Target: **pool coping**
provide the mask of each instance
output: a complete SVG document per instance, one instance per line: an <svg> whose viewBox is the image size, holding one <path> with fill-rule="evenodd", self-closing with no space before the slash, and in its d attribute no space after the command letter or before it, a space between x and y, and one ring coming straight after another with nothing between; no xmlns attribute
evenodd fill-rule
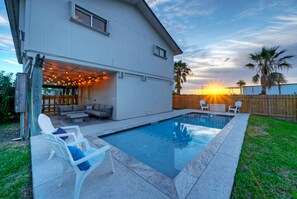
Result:
<svg viewBox="0 0 297 199"><path fill-rule="evenodd" d="M159 118L152 118L151 120L143 121L130 125L124 125L123 127L119 127L87 135L88 139L99 147L106 145L111 145L112 156L125 166L148 182L171 198L183 198L187 197L198 182L202 175L216 155L228 136L242 119L247 122L249 115L247 114L214 113L211 114L234 116L231 120L209 143L190 163L188 163L176 177L172 179L130 156L116 147L106 142L98 137L129 129L172 118L172 117L176 117L190 113L212 113L210 112L203 112L195 110L186 110L179 112L174 116ZM239 135L241 138L240 146L237 150L238 157L233 157L237 159L236 166L233 172L235 174L245 130L246 126L242 125ZM231 180L233 186L234 177ZM230 197L231 192L229 194Z"/></svg>

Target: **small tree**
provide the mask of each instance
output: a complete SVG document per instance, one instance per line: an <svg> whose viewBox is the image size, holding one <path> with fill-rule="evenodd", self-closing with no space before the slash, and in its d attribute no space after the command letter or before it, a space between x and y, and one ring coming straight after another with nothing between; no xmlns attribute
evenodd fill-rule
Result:
<svg viewBox="0 0 297 199"><path fill-rule="evenodd" d="M182 84L187 81L186 77L191 74L191 69L186 66L188 65L184 62L180 61L174 63L174 79L176 84L175 87L177 91L177 95L180 95L180 91L182 88Z"/></svg>
<svg viewBox="0 0 297 199"><path fill-rule="evenodd" d="M278 87L279 95L281 95L281 84L286 83L287 83L287 80L286 80L284 75L282 73L274 72L270 74L269 77L269 82L268 87L270 90L271 86L277 85Z"/></svg>
<svg viewBox="0 0 297 199"><path fill-rule="evenodd" d="M244 80L240 80L236 83L240 88L240 94L242 95L243 94L243 90L242 89L245 84L246 86L246 82Z"/></svg>
<svg viewBox="0 0 297 199"><path fill-rule="evenodd" d="M0 123L6 123L8 122L15 121L18 119L18 115L14 110L14 103L15 87L15 83L12 79L12 73L5 74L5 72L4 71L0 71Z"/></svg>

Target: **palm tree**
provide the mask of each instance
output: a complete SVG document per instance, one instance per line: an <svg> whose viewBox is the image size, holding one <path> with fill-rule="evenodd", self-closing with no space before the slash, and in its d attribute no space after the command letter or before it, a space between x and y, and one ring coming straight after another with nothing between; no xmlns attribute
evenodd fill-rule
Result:
<svg viewBox="0 0 297 199"><path fill-rule="evenodd" d="M286 83L287 83L287 80L286 80L284 75L282 73L274 72L270 74L269 77L269 82L268 87L270 90L271 86L278 84L276 85L278 85L279 95L281 95L281 84Z"/></svg>
<svg viewBox="0 0 297 199"><path fill-rule="evenodd" d="M258 83L260 79L260 81L262 89L261 90L261 94L266 94L266 87L268 86L269 80L269 75L274 72L276 72L279 70L288 69L292 67L292 65L291 64L286 61L294 56L289 55L281 57L280 56L286 52L286 50L282 50L278 52L279 46L275 47L269 48L263 47L262 48L261 52L254 53L250 54L250 59L255 63L249 63L245 65L250 69L256 70L257 73L252 79L254 83Z"/></svg>
<svg viewBox="0 0 297 199"><path fill-rule="evenodd" d="M240 88L240 93L242 96L242 87L247 84L246 83L244 80L240 80L236 83Z"/></svg>
<svg viewBox="0 0 297 199"><path fill-rule="evenodd" d="M176 84L175 87L177 91L177 94L180 95L180 91L182 87L181 85L185 82L187 81L186 77L191 74L191 69L186 66L188 65L184 62L180 61L174 63L174 79Z"/></svg>

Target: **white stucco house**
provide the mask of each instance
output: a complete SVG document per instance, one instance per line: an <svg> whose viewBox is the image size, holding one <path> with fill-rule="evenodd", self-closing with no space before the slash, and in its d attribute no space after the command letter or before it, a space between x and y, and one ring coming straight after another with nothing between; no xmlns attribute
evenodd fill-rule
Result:
<svg viewBox="0 0 297 199"><path fill-rule="evenodd" d="M37 118L41 110L41 91L42 85L77 86L79 91L78 98L79 104L100 103L112 105L113 109L112 120L118 120L172 111L172 92L174 65L173 57L182 53L182 51L152 11L144 0L49 0L5 0L18 62L23 65L24 73L28 74L27 99L27 112L26 117L31 117L32 130L37 129Z"/></svg>

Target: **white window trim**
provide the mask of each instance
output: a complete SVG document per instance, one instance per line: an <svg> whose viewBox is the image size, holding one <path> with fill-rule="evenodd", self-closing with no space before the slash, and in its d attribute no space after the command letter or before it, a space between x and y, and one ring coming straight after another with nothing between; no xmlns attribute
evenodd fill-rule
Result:
<svg viewBox="0 0 297 199"><path fill-rule="evenodd" d="M108 36L110 35L109 30L109 20L103 18L95 14L72 2L70 2L70 21L77 23L91 29L104 35ZM81 22L75 18L75 13L76 7L77 7L79 11L83 12L91 16L91 25L88 25ZM93 17L95 17L103 21L106 21L106 32L100 30L93 27Z"/></svg>
<svg viewBox="0 0 297 199"><path fill-rule="evenodd" d="M167 50L165 50L165 49L160 47L156 45L154 45L153 48L153 54L158 57L165 59L167 59ZM162 56L157 53L157 49L163 50L165 54L165 56Z"/></svg>

